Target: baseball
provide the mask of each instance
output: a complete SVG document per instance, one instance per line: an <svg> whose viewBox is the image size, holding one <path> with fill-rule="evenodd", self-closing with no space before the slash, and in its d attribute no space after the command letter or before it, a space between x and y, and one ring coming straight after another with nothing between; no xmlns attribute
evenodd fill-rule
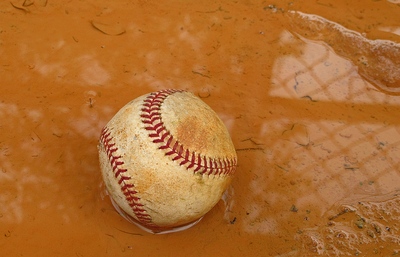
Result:
<svg viewBox="0 0 400 257"><path fill-rule="evenodd" d="M226 128L215 112L199 98L191 93L183 90L168 89L144 95L133 100L120 109L102 130L99 145L99 158L101 171L106 189L114 205L120 213L146 230L155 233L159 233L189 226L196 223L210 210L216 205L229 185L237 165L237 155L232 141Z"/></svg>

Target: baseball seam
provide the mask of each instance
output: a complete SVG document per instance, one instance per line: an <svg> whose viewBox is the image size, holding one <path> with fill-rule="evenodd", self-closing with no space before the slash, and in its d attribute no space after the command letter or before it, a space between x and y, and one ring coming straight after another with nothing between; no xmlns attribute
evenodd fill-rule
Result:
<svg viewBox="0 0 400 257"><path fill-rule="evenodd" d="M122 168L124 163L121 155L114 155L118 149L113 141L113 136L112 138L111 133L107 127L104 127L101 133L100 139L112 168L115 178L118 179L118 184L119 184L124 195L126 200L134 213L136 217L141 223L150 227L154 226L151 216L148 214L144 208L144 205L140 203L140 197L136 196L137 192L133 183L129 181L132 177L126 176L127 169Z"/></svg>
<svg viewBox="0 0 400 257"><path fill-rule="evenodd" d="M147 131L149 131L149 137L153 139L152 142L160 144L159 149L164 150L166 156L170 156L173 161L179 161L179 165L185 165L188 170L192 169L194 173L198 173L204 175L214 175L223 176L232 175L235 171L237 162L236 158L230 159L228 158L224 159L207 157L186 148L179 141L174 139L163 123L161 115L161 106L166 98L172 94L186 91L180 90L169 89L152 93L144 100L141 117ZM107 126L102 129L100 140L108 159L115 177L125 198L139 222L148 227L158 228L153 222L151 217L144 208L144 205L140 203L141 198L137 196L138 192L135 189L135 187L131 180L131 177L126 174L128 170L124 168L123 156L117 154L118 148L113 140L114 139L108 127Z"/></svg>
<svg viewBox="0 0 400 257"><path fill-rule="evenodd" d="M218 175L216 176L232 175L235 171L237 162L235 158L231 159L225 157L224 159L207 157L186 148L182 143L175 139L168 129L165 126L162 120L161 107L165 99L172 94L180 92L186 92L183 90L168 89L149 94L144 101L141 115L142 121L145 125L145 129L149 132L149 137L153 139L152 142L155 143L160 144L159 149L164 150L166 156L170 156L173 161L178 161L180 166L184 165L188 170L192 169L194 173L198 173L202 175Z"/></svg>

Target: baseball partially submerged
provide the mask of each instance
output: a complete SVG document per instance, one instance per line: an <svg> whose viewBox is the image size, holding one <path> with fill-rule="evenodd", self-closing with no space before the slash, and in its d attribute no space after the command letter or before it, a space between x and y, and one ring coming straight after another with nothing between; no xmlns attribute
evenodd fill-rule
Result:
<svg viewBox="0 0 400 257"><path fill-rule="evenodd" d="M215 112L199 98L187 91L170 89L151 93L137 98L125 105L108 123L102 130L99 145L99 160L104 183L114 205L124 216L146 230L155 233L166 232L188 227L194 224L204 216L220 200L222 195L229 185L236 168L237 156L233 143L226 128Z"/></svg>

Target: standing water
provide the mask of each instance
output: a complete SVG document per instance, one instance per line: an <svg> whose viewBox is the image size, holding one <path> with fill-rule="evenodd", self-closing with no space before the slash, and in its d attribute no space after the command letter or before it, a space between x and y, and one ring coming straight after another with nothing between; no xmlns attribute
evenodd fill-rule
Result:
<svg viewBox="0 0 400 257"><path fill-rule="evenodd" d="M346 1L342 0L261 2L255 1L107 1L69 1L63 4L49 0L14 0L0 2L0 252L2 256L319 256L390 256L400 254L400 63L400 0ZM101 129L122 106L140 95L167 88L185 89L197 95L217 112L229 130L238 154L238 167L232 184L219 203L193 228L172 234L151 235L125 220L115 209L105 193L99 169L97 147Z"/></svg>

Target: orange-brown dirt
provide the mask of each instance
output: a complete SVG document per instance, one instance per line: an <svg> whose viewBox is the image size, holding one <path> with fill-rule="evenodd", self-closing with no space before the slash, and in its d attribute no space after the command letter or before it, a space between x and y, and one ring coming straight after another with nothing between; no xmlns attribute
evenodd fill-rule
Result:
<svg viewBox="0 0 400 257"><path fill-rule="evenodd" d="M92 1L11 0L0 2L0 252L2 256L338 256L392 256L400 253L400 94L400 26L400 4L399 0L377 1L350 1L340 0L259 2L255 1ZM195 226L185 231L163 235L152 235L131 224L117 213L104 192L98 162L97 145L102 127L124 104L141 95L166 88L186 89L199 96L218 113L230 132L238 154L238 167L232 184L220 202Z"/></svg>

